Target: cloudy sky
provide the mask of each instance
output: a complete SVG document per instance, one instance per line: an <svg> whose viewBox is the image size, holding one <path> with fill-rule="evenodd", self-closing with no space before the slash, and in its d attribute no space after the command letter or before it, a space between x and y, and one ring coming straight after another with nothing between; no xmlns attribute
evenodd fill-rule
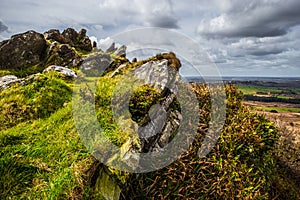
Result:
<svg viewBox="0 0 300 200"><path fill-rule="evenodd" d="M104 45L112 40L108 39L114 35L124 31L145 27L157 27L171 29L196 40L201 47L206 50L210 58L217 66L222 76L236 75L241 76L300 76L300 0L294 0L190 0L184 1L174 0L75 0L0 0L0 40L8 39L11 35L31 29L41 32L54 28L62 30L68 27L72 27L76 29L87 28L89 36L93 36L97 38L99 45Z"/></svg>

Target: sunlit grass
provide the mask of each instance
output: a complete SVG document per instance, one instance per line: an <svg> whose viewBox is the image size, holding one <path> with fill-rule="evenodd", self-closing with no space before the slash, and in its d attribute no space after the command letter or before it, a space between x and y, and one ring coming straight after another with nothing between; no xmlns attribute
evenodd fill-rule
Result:
<svg viewBox="0 0 300 200"><path fill-rule="evenodd" d="M0 189L3 199L11 197L16 198L45 199L61 199L73 197L83 197L89 194L90 190L85 184L84 175L92 160L90 155L80 141L71 116L71 104L61 109L46 119L35 120L30 124L22 123L12 128L0 132L0 147L1 151L0 166Z"/></svg>

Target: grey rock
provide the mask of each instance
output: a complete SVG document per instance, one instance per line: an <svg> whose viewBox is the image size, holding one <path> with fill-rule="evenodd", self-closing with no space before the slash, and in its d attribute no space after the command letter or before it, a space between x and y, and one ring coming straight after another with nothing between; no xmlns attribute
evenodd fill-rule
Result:
<svg viewBox="0 0 300 200"><path fill-rule="evenodd" d="M73 67L79 66L82 61L81 57L80 57L74 49L68 44L60 44L56 42L52 43L49 49L47 57L46 66L53 65L55 65Z"/></svg>
<svg viewBox="0 0 300 200"><path fill-rule="evenodd" d="M60 44L66 43L66 39L61 35L60 31L55 29L52 29L44 33L44 36L46 40L56 41L57 42L62 43Z"/></svg>
<svg viewBox="0 0 300 200"><path fill-rule="evenodd" d="M168 62L167 60L164 60L160 61L152 61L148 62L137 68L134 72L137 78L142 79L146 82L145 83L160 89L163 90L167 88L172 92L176 93L176 86L175 82L179 80L179 77L177 76L177 72L172 68L168 66Z"/></svg>
<svg viewBox="0 0 300 200"><path fill-rule="evenodd" d="M50 71L55 71L60 73L64 75L69 78L75 78L73 79L77 78L77 77L76 73L72 70L69 69L65 67L52 65L48 67L42 72L44 73Z"/></svg>
<svg viewBox="0 0 300 200"><path fill-rule="evenodd" d="M115 55L123 57L126 57L126 51L127 47L124 45L123 45L117 49L114 53Z"/></svg>
<svg viewBox="0 0 300 200"><path fill-rule="evenodd" d="M113 62L109 54L101 52L98 52L85 58L80 67L80 68L86 75L91 76L100 76L111 64Z"/></svg>
<svg viewBox="0 0 300 200"><path fill-rule="evenodd" d="M42 61L47 47L46 41L43 35L35 32L36 31L29 31L24 33L15 35L11 37L11 39L4 41L0 42L0 69L20 69L35 65Z"/></svg>
<svg viewBox="0 0 300 200"><path fill-rule="evenodd" d="M0 85L1 89L5 89L9 87L11 85L18 82L18 78L16 76L12 75L8 75L6 76L0 77Z"/></svg>
<svg viewBox="0 0 300 200"><path fill-rule="evenodd" d="M35 77L39 75L39 72L38 74L34 74L24 78L20 78L20 79L13 75L9 75L2 77L0 77L0 89L3 90L7 89L14 85L18 84L19 86L23 86L33 82Z"/></svg>
<svg viewBox="0 0 300 200"><path fill-rule="evenodd" d="M116 51L118 49L115 47L115 43L113 42L110 46L105 52L108 53L112 53Z"/></svg>

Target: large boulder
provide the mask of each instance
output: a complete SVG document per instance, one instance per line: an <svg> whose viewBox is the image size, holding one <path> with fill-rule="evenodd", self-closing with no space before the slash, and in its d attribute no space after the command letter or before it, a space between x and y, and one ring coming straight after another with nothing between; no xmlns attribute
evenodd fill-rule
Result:
<svg viewBox="0 0 300 200"><path fill-rule="evenodd" d="M24 33L15 35L11 37L11 39L0 42L0 69L20 69L35 65L42 61L45 54L45 51L47 47L46 41L43 35L38 33L34 31L29 31Z"/></svg>

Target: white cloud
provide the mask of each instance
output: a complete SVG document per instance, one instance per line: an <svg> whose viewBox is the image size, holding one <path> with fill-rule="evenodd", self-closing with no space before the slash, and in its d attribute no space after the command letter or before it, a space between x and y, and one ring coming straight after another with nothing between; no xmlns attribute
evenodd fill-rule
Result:
<svg viewBox="0 0 300 200"><path fill-rule="evenodd" d="M104 39L100 39L98 43L98 47L103 50L105 51L105 50L109 48L114 41L114 40L109 37L108 37Z"/></svg>

